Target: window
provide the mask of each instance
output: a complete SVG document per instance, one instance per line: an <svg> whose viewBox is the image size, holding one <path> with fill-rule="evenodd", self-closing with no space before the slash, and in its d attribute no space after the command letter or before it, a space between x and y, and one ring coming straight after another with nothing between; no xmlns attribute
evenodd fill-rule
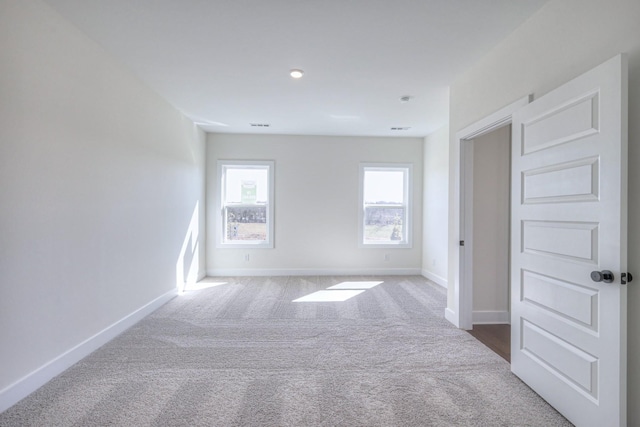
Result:
<svg viewBox="0 0 640 427"><path fill-rule="evenodd" d="M411 248L411 214L410 191L412 166L408 164L361 164L360 169L360 231L359 235L360 246L393 247Z"/></svg>
<svg viewBox="0 0 640 427"><path fill-rule="evenodd" d="M274 161L218 161L218 172L220 189L218 233L219 235L218 244L221 247L246 246L268 248L273 248L273 175Z"/></svg>

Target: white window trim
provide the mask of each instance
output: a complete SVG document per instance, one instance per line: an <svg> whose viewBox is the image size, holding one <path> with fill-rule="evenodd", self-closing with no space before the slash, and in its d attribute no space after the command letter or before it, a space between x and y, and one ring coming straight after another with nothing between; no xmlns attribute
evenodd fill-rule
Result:
<svg viewBox="0 0 640 427"><path fill-rule="evenodd" d="M269 249L274 248L274 206L275 202L274 179L274 170L275 162L267 160L218 160L217 165L217 179L216 184L218 189L218 193L216 203L216 247L219 248L260 248ZM224 183L223 179L224 169L229 166L236 167L254 167L267 168L268 174L268 183L267 224L266 241L242 241L224 242L224 236L225 236L222 199L224 195Z"/></svg>
<svg viewBox="0 0 640 427"><path fill-rule="evenodd" d="M358 216L358 248L412 248L413 222L412 224L413 198L413 165L409 163L361 163L359 169L359 193ZM365 170L398 171L406 172L404 175L404 197L406 209L405 210L405 232L406 240L395 243L387 242L380 243L376 242L364 242L364 213L365 209L364 202L364 176Z"/></svg>

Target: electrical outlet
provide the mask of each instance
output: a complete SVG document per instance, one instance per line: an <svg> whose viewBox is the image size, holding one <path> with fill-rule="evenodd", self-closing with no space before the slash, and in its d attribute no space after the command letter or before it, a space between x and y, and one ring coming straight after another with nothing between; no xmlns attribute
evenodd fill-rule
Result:
<svg viewBox="0 0 640 427"><path fill-rule="evenodd" d="M435 267L436 265L436 259L434 259L436 258L432 259L432 266Z"/></svg>
<svg viewBox="0 0 640 427"><path fill-rule="evenodd" d="M250 256L249 254L245 254L244 256L244 260L248 262L249 260L250 262Z"/></svg>
<svg viewBox="0 0 640 427"><path fill-rule="evenodd" d="M390 255L388 254L384 254L384 261L389 261L390 259Z"/></svg>

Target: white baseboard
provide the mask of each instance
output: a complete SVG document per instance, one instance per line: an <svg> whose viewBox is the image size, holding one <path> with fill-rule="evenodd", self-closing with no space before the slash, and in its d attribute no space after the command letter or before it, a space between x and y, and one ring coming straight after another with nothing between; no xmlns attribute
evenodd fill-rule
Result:
<svg viewBox="0 0 640 427"><path fill-rule="evenodd" d="M423 269L421 272L421 275L426 278L443 287L446 288L448 287L448 282L445 278Z"/></svg>
<svg viewBox="0 0 640 427"><path fill-rule="evenodd" d="M445 308L445 319L447 320L455 326L459 328L458 317L454 311L449 308Z"/></svg>
<svg viewBox="0 0 640 427"><path fill-rule="evenodd" d="M0 391L0 412L4 411L29 395L58 375L132 326L176 296L176 290L172 290L157 298L118 321L55 358L19 380Z"/></svg>
<svg viewBox="0 0 640 427"><path fill-rule="evenodd" d="M472 324L510 324L510 313L507 311L474 311L472 315Z"/></svg>
<svg viewBox="0 0 640 427"><path fill-rule="evenodd" d="M399 268L377 269L371 269L211 269L207 270L207 275L215 277L252 276L385 276L421 275L421 270L417 268Z"/></svg>

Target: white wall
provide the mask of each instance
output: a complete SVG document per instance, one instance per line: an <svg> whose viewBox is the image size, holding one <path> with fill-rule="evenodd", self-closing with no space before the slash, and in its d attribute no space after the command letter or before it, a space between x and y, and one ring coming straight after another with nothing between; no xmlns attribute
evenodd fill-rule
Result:
<svg viewBox="0 0 640 427"><path fill-rule="evenodd" d="M448 189L449 179L448 175L449 151L449 128L446 126L424 138L423 222L422 271L422 275L434 281L442 286L447 287L448 261L448 247L447 232L449 216L448 201Z"/></svg>
<svg viewBox="0 0 640 427"><path fill-rule="evenodd" d="M417 138L389 138L217 134L209 134L207 146L207 272L211 275L243 274L247 275L264 274L419 274L421 266L422 238L422 140ZM215 203L220 191L216 182L216 163L218 159L259 160L275 160L275 249L258 249L216 248ZM360 162L378 162L413 163L413 247L409 249L358 248L358 187ZM249 254L250 261L244 261L244 254ZM388 254L390 259L384 262L384 254Z"/></svg>
<svg viewBox="0 0 640 427"><path fill-rule="evenodd" d="M637 274L640 267L640 171L635 165L640 164L640 27L640 2L636 0L552 0L473 67L457 79L451 87L450 127L451 134L530 93L537 97L605 61L620 52L627 52L629 56L629 264L629 269ZM628 335L628 379L629 425L640 425L640 361L640 290L640 286L631 284L628 289L629 302ZM454 246L450 247L449 278L458 267ZM450 154L451 163L458 158L457 147L452 143ZM453 307L452 282L449 291L449 308ZM452 243L458 238L451 232L449 238ZM454 196L450 191L450 204Z"/></svg>
<svg viewBox="0 0 640 427"><path fill-rule="evenodd" d="M510 163L511 126L506 126L473 140L473 311L474 323L500 323L506 321L509 309L509 259Z"/></svg>
<svg viewBox="0 0 640 427"><path fill-rule="evenodd" d="M197 240L199 248L183 244L195 213L194 230L203 227L204 165L205 136L194 125L112 59L105 52L39 0L1 0L0 5L0 361L0 410L81 354L76 347L152 301L175 294L177 266L201 265L192 274L204 274L203 234Z"/></svg>

